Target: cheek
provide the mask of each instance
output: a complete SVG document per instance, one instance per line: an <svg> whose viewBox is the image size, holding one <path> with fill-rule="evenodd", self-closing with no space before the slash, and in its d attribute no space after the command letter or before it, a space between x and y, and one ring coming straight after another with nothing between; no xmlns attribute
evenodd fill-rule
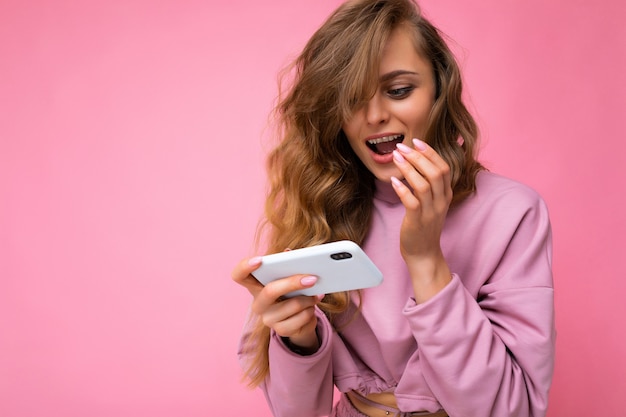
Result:
<svg viewBox="0 0 626 417"><path fill-rule="evenodd" d="M350 145L354 149L359 137L358 133L359 125L352 120L347 122L342 125L342 130Z"/></svg>
<svg viewBox="0 0 626 417"><path fill-rule="evenodd" d="M347 138L350 148L358 155L360 155L360 150L359 148L356 140L349 138L351 137L346 135L348 139Z"/></svg>
<svg viewBox="0 0 626 417"><path fill-rule="evenodd" d="M342 129L344 133L349 140L350 140L351 137L354 137L358 128L358 124L355 119L355 117L352 117L351 119L347 121L342 124Z"/></svg>
<svg viewBox="0 0 626 417"><path fill-rule="evenodd" d="M405 122L405 123L413 128L419 128L420 130L424 128L428 122L433 103L429 101L425 100L420 100L420 101L410 106L407 106L397 113Z"/></svg>

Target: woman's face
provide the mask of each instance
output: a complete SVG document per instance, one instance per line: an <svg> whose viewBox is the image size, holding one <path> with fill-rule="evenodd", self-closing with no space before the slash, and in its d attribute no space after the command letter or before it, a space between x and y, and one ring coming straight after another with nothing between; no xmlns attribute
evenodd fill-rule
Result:
<svg viewBox="0 0 626 417"><path fill-rule="evenodd" d="M393 31L384 48L380 61L378 87L374 96L362 106L357 108L349 119L344 122L342 127L354 152L371 172L380 180L389 182L392 175L402 180L402 175L393 162L392 151L396 148L396 144L402 142L412 148L412 138L423 139L429 115L434 102L436 90L432 67L429 61L423 59L416 51L408 29L401 26Z"/></svg>

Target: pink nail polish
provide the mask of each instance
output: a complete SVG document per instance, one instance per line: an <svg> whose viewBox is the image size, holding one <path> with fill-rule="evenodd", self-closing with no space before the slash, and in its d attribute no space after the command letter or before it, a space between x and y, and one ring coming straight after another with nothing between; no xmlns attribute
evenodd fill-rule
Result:
<svg viewBox="0 0 626 417"><path fill-rule="evenodd" d="M310 286L316 283L318 278L315 276L306 276L301 279L301 284L305 286Z"/></svg>
<svg viewBox="0 0 626 417"><path fill-rule="evenodd" d="M413 141L415 148L421 151L425 151L427 148L427 144L424 142L416 138L414 138Z"/></svg>
<svg viewBox="0 0 626 417"><path fill-rule="evenodd" d="M412 149L408 146L402 143L398 143L396 146L399 151L406 154L411 152L414 149Z"/></svg>
<svg viewBox="0 0 626 417"><path fill-rule="evenodd" d="M257 257L250 258L248 261L248 264L251 266L253 266L261 264L262 260L262 258L261 256L257 256Z"/></svg>
<svg viewBox="0 0 626 417"><path fill-rule="evenodd" d="M406 161L404 157L396 150L394 150L393 153L394 160L397 162L402 163Z"/></svg>
<svg viewBox="0 0 626 417"><path fill-rule="evenodd" d="M397 178L393 176L391 178L392 185L395 187L401 187L403 185L401 181Z"/></svg>

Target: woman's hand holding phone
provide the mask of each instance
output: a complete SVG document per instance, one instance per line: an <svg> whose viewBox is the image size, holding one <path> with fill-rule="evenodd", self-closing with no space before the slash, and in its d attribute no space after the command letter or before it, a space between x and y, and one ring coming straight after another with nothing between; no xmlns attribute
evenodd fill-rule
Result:
<svg viewBox="0 0 626 417"><path fill-rule="evenodd" d="M290 343L307 352L314 353L319 347L319 341L316 333L317 319L315 313L315 307L324 296L300 296L285 298L286 294L312 287L317 281L317 277L303 274L298 274L275 280L263 286L251 273L260 267L262 260L261 256L242 260L235 268L232 273L232 277L235 282L245 287L253 295L252 311L259 316L264 324L275 331L281 337L288 338Z"/></svg>
<svg viewBox="0 0 626 417"><path fill-rule="evenodd" d="M383 279L382 274L361 248L354 242L344 240L244 260L233 270L233 279L242 286L246 287L253 296L252 311L259 316L264 324L274 330L279 336L287 338L293 349L305 353L313 353L319 348L319 341L316 333L317 319L315 315L315 307L327 293L331 293L372 287L380 284Z"/></svg>

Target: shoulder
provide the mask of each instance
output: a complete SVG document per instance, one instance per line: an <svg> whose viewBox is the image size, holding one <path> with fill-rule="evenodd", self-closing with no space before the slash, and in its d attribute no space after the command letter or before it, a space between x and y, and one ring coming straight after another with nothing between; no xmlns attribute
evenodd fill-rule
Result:
<svg viewBox="0 0 626 417"><path fill-rule="evenodd" d="M467 218L487 217L496 222L519 221L524 218L537 216L547 220L548 216L547 206L538 192L531 187L518 181L487 171L481 171L476 177L476 192L468 197L454 209L458 217Z"/></svg>
<svg viewBox="0 0 626 417"><path fill-rule="evenodd" d="M482 171L477 176L476 183L477 187L476 192L473 196L469 197L468 200L474 199L478 203L482 205L489 203L497 207L515 207L520 209L545 206L545 202L536 190L527 185L515 180L487 171Z"/></svg>
<svg viewBox="0 0 626 417"><path fill-rule="evenodd" d="M477 187L476 195L482 198L496 198L504 196L530 202L541 200L540 196L534 189L527 185L507 177L487 171L480 171L477 175L476 181Z"/></svg>

